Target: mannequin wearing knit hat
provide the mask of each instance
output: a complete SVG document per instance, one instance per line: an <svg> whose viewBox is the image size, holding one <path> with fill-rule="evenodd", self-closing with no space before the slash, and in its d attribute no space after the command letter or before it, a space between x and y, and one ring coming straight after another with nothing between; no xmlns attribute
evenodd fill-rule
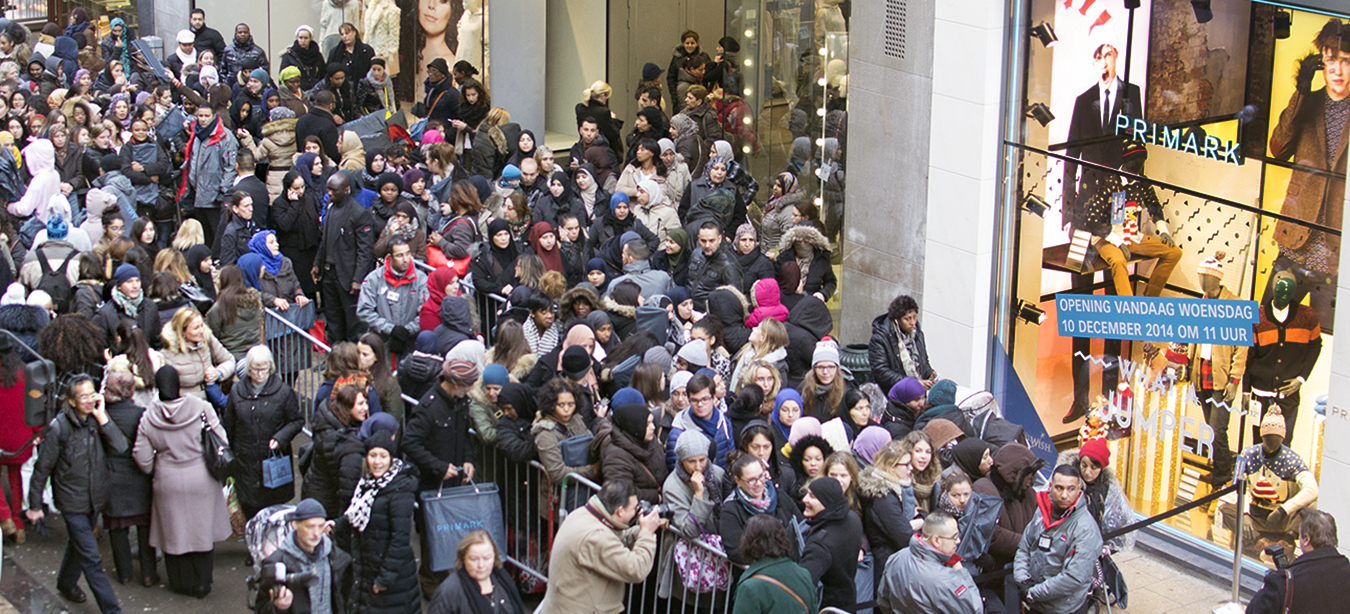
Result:
<svg viewBox="0 0 1350 614"><path fill-rule="evenodd" d="M1284 537L1288 533L1298 533L1298 512L1318 501L1319 487L1315 477L1303 459L1285 444L1286 431L1285 422L1278 407L1271 407L1260 423L1261 443L1246 448L1241 455L1247 478L1248 489L1251 496L1247 515L1258 532Z"/></svg>
<svg viewBox="0 0 1350 614"><path fill-rule="evenodd" d="M1228 436L1231 408L1237 403L1241 381L1247 369L1248 349L1244 346L1192 344L1189 350L1189 378L1195 395L1208 424L1214 430L1212 484L1226 484L1231 480L1233 455ZM1197 277L1206 299L1237 300L1237 296L1223 286L1225 252L1218 251L1208 257L1197 266Z"/></svg>

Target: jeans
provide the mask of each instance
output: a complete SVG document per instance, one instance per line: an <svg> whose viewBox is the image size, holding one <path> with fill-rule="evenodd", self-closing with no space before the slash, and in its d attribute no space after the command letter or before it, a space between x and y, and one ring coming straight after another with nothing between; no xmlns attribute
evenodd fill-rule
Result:
<svg viewBox="0 0 1350 614"><path fill-rule="evenodd" d="M121 610L111 582L103 570L98 543L93 533L93 515L87 514L62 513L68 532L68 543L58 572L57 583L58 589L68 591L76 588L81 574L83 574L103 614L120 614Z"/></svg>

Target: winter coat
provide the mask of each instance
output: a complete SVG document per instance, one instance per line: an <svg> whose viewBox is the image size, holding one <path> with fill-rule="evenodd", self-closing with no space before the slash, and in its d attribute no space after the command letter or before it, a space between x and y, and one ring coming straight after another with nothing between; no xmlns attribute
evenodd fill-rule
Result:
<svg viewBox="0 0 1350 614"><path fill-rule="evenodd" d="M235 216L231 213L231 220L224 228L216 242L217 258L221 267L237 263L239 257L249 252L248 242L259 229L254 219L246 220Z"/></svg>
<svg viewBox="0 0 1350 614"><path fill-rule="evenodd" d="M334 588L331 606L331 614L340 614L347 611L346 605L350 597L350 593L353 583L353 557L336 546L331 538L324 537L319 549L327 549L327 555L330 571L330 586ZM274 607L268 593L264 591L259 591L255 603L255 611L259 614L311 614L312 609L308 592L304 587L293 585L289 587L294 597L290 610L279 611ZM301 559L299 547L293 542L287 546L277 549L263 561L263 565L273 569L276 563L283 563L287 570L305 571L316 563L306 555Z"/></svg>
<svg viewBox="0 0 1350 614"><path fill-rule="evenodd" d="M237 80L236 75L240 72L250 72L256 68L262 68L270 72L270 66L264 49L254 41L251 35L245 43L241 44L236 37L225 47L220 63L222 80L229 82L232 86Z"/></svg>
<svg viewBox="0 0 1350 614"><path fill-rule="evenodd" d="M737 261L743 273L741 290L744 295L752 298L757 308L760 304L757 294L754 290L754 283L762 279L768 279L774 281L773 300L774 304L781 304L780 294L776 279L778 264L769 258L758 247L747 254L736 253ZM775 318L786 322L787 307L782 309L782 318ZM746 325L752 328L762 319L755 319L753 323L747 320Z"/></svg>
<svg viewBox="0 0 1350 614"><path fill-rule="evenodd" d="M321 503L330 519L336 518L346 510L360 476L365 455L364 443L357 439L358 425L345 425L328 409L326 398L314 412L312 420L313 442L311 463L303 477L302 497L315 499Z"/></svg>
<svg viewBox="0 0 1350 614"><path fill-rule="evenodd" d="M800 611L804 602L807 614L816 614L819 610L816 586L809 573L790 558L770 558L757 561L746 568L736 585L734 609L731 614L774 614ZM787 586L797 598L768 580L756 576L772 578Z"/></svg>
<svg viewBox="0 0 1350 614"><path fill-rule="evenodd" d="M525 419L511 419L503 415L498 418L496 429L496 448L505 453L510 460L517 463L525 463L538 458L535 440L531 432L532 423Z"/></svg>
<svg viewBox="0 0 1350 614"><path fill-rule="evenodd" d="M1250 614L1308 614L1337 611L1344 608L1343 581L1350 580L1350 561L1334 547L1323 547L1307 551L1296 559L1284 570L1271 570L1266 573L1263 586L1252 598L1245 610ZM1290 604L1290 608L1285 611L1285 604Z"/></svg>
<svg viewBox="0 0 1350 614"><path fill-rule="evenodd" d="M594 100L583 103L578 103L574 109L578 127L580 127L584 119L592 119L595 123L615 154L617 160L622 160L624 152L621 131L623 120L612 117L610 108L606 105Z"/></svg>
<svg viewBox="0 0 1350 614"><path fill-rule="evenodd" d="M251 136L243 137L241 145L250 149L259 163L268 164L267 188L271 200L275 200L285 189L282 183L285 174L292 166L297 153L296 130L297 118L284 118L264 123L261 130L262 138L255 145Z"/></svg>
<svg viewBox="0 0 1350 614"><path fill-rule="evenodd" d="M681 227L680 220L675 208L671 206L668 192L661 202L645 205L637 204L635 197L631 204L632 212L643 225L655 234L659 243L663 243L667 237L670 230ZM662 177L657 176L657 183L662 185L664 193L666 185Z"/></svg>
<svg viewBox="0 0 1350 614"><path fill-rule="evenodd" d="M237 140L225 127L223 121L218 123L208 139L197 138L195 131L190 135L187 149L189 153L185 162L186 171L179 192L180 199L187 191L188 185L193 188L194 200L190 203L179 203L187 211L193 208L218 209L220 202L226 200L233 190L233 180L237 175L235 167L238 144Z"/></svg>
<svg viewBox="0 0 1350 614"><path fill-rule="evenodd" d="M308 113L298 116L295 128L295 141L299 150L308 136L317 136L322 144L323 152L327 159L335 162L341 159L341 155L338 149L339 129L334 117L337 107L330 111L315 106L310 108Z"/></svg>
<svg viewBox="0 0 1350 614"><path fill-rule="evenodd" d="M740 285L719 287L707 297L707 314L722 324L723 342L728 352L734 356L748 343L751 331L746 325L746 316L750 306L740 290Z"/></svg>
<svg viewBox="0 0 1350 614"><path fill-rule="evenodd" d="M578 410L566 423L559 423L554 419L541 414L536 417L531 429L540 462L544 467L550 481L555 484L561 484L564 477L569 473L575 473L592 480L599 479L597 451L598 447L593 444L591 458L597 460L596 464L580 466L567 466L563 461L560 444L564 439L590 433L594 435L596 440L602 440L611 427L608 420L596 420L594 433L586 427L584 420Z"/></svg>
<svg viewBox="0 0 1350 614"><path fill-rule="evenodd" d="M382 489L378 491L371 505L368 523L363 531L357 531L345 514L338 519L336 529L351 546L353 557L354 590L352 596L354 611L370 614L419 614L421 610L417 565L411 543L412 523L418 483L416 468L409 463L404 463L400 472ZM378 594L371 591L374 585L384 587Z"/></svg>
<svg viewBox="0 0 1350 614"><path fill-rule="evenodd" d="M191 348L185 340L179 341L171 326L163 327L164 350L163 355L166 366L172 366L178 371L181 390L183 394L205 399L205 368L212 365L218 372L217 382L227 379L235 374L236 362L233 356L208 328L206 339L195 348Z"/></svg>
<svg viewBox="0 0 1350 614"><path fill-rule="evenodd" d="M357 304L357 316L374 332L388 338L396 326L403 326L414 338L420 329L418 315L421 305L427 298L426 277L410 264L404 276L393 281L394 277L391 261L387 260L385 265L377 267L366 276L362 284Z"/></svg>
<svg viewBox="0 0 1350 614"><path fill-rule="evenodd" d="M322 195L316 191L307 189L298 201L290 201L284 192L273 200L270 213L275 227L280 248L291 253L298 251L315 249L319 243L322 230L320 223L320 211ZM308 276L309 271L302 272Z"/></svg>
<svg viewBox="0 0 1350 614"><path fill-rule="evenodd" d="M1097 480L1090 484L1086 484L1082 492L1089 512L1096 521L1103 535L1134 523L1135 514L1118 480L1113 468L1108 466L1103 468ZM1113 552L1125 551L1134 547L1135 533L1127 533L1110 540L1107 544ZM1070 450L1060 453L1056 465L1064 465L1079 466L1080 455L1078 450Z"/></svg>
<svg viewBox="0 0 1350 614"><path fill-rule="evenodd" d="M806 189L799 187L780 198L775 205L773 210L764 213L759 226L759 238L762 249L766 251L777 250L783 235L793 227L792 218L795 206L808 200L808 195Z"/></svg>
<svg viewBox="0 0 1350 614"><path fill-rule="evenodd" d="M1019 583L1031 582L1027 594L1038 612L1049 614L1067 614L1078 611L1088 598L1098 559L1103 549L1101 533L1080 497L1073 507L1059 520L1052 520L1052 506L1050 492L1036 493L1037 511L1021 537L1014 564L1014 580ZM1050 548L1038 547L1044 536L1049 538Z"/></svg>
<svg viewBox="0 0 1350 614"><path fill-rule="evenodd" d="M690 430L697 430L707 437L714 444L709 454L709 460L723 469L727 469L726 452L735 449L735 443L731 431L731 424L724 414L714 408L716 414L713 418L715 426L713 431L709 431L700 427L694 419L691 407L677 413L672 423L672 427L669 433L666 448L666 467L672 471L678 461L675 452L676 445L680 435L684 432Z"/></svg>
<svg viewBox="0 0 1350 614"><path fill-rule="evenodd" d="M922 537L914 536L906 549L887 560L880 584L877 584L877 603L881 612L938 612L956 614L981 614L984 610L983 602L970 572L966 568L956 569L947 564L950 557L927 543Z"/></svg>
<svg viewBox="0 0 1350 614"><path fill-rule="evenodd" d="M710 101L706 101L695 108L684 108L681 112L690 118L698 127L699 134L705 142L725 139L725 132Z"/></svg>
<svg viewBox="0 0 1350 614"><path fill-rule="evenodd" d="M167 179L170 172L170 161L164 148L158 141L148 141L140 144L129 142L125 143L118 154L125 160L125 166L121 172L131 183L135 192L137 203L143 205L153 205L158 201L160 181ZM136 148L149 149L156 155L154 161L149 163L142 162L142 171L131 170L130 164L138 161L135 154Z"/></svg>
<svg viewBox="0 0 1350 614"><path fill-rule="evenodd" d="M240 502L245 509L255 510L289 501L293 497L295 490L293 482L274 489L263 488L262 462L276 455L291 460L291 440L301 431L304 421L295 391L276 374L272 374L262 386L256 386L248 376L234 385L222 414L222 424L231 442L231 448L237 460L232 473ZM277 450L270 449L269 442L275 439L279 445Z"/></svg>
<svg viewBox="0 0 1350 614"><path fill-rule="evenodd" d="M757 511L752 514L747 505L739 499L734 482L727 495L721 503L718 529L722 537L724 551L732 563L740 564L744 563L740 553L740 543L745 527L752 515L770 513ZM781 491L770 485L769 496L776 499L772 515L785 525L792 547L792 557L795 561L800 555L798 538L799 534L798 524L804 519L795 503ZM851 543L860 544L860 537Z"/></svg>
<svg viewBox="0 0 1350 614"><path fill-rule="evenodd" d="M366 77L370 70L372 61L375 57L374 49L368 44L362 41L358 32L354 37L353 48L349 51L344 43L338 42L329 52L327 60L328 65L336 63L344 65L347 83L355 84ZM349 117L343 116L348 120L354 120L360 118L357 116Z"/></svg>
<svg viewBox="0 0 1350 614"><path fill-rule="evenodd" d="M816 519L810 530L799 564L807 570L813 580L819 581L823 586L821 605L827 607L831 606L851 610L857 602L855 581L859 552L863 537L862 521L849 509L841 519L827 521Z"/></svg>
<svg viewBox="0 0 1350 614"><path fill-rule="evenodd" d="M44 308L25 304L12 304L0 306L0 330L9 331L19 338L23 343L40 352L44 350L38 348L37 337L38 333L50 323L51 317ZM15 350L27 361L35 359L20 347L16 346ZM0 449L13 450L20 444L27 439L26 435L21 441L15 443L14 447L7 447L4 442L0 440ZM22 401L14 407L22 408ZM18 415L22 416L21 409Z"/></svg>
<svg viewBox="0 0 1350 614"><path fill-rule="evenodd" d="M442 480L449 466L461 467L465 463L477 464L477 446L470 435L471 422L468 396L451 396L442 386L436 385L420 399L417 409L413 411L406 424L402 446L404 455L416 465L420 473L420 490L434 490L445 486L458 486L464 479L463 472L448 480Z"/></svg>
<svg viewBox="0 0 1350 614"><path fill-rule="evenodd" d="M682 43L674 47L671 60L665 74L668 95L672 95L677 91L686 58L695 55L702 56L705 65L712 65L712 58L700 47L696 47L693 53L687 53ZM672 113L677 113L684 106L683 96L672 98Z"/></svg>
<svg viewBox="0 0 1350 614"><path fill-rule="evenodd" d="M349 288L353 282L362 282L374 267L373 247L374 237L372 232L373 220L369 210L364 208L351 195L336 205L329 204L325 222L321 230L315 264L325 275L336 273L340 288ZM325 271L330 263L336 271Z"/></svg>
<svg viewBox="0 0 1350 614"><path fill-rule="evenodd" d="M1002 567L1013 560L1024 530L1028 526L1036 512L1035 490L1030 487L1022 490L1021 486L1026 477L1034 474L1045 464L1025 446L1018 444L1008 444L995 453L993 466L989 474L975 481L973 488L974 493L1002 498L1004 503L988 552L993 558L996 567Z"/></svg>
<svg viewBox="0 0 1350 614"><path fill-rule="evenodd" d="M527 248L516 248L516 259L504 263L495 255L490 247L491 243L487 242L480 247L477 254L470 263L469 271L473 277L474 286L479 292L504 295L503 288L508 285L515 286L519 284L515 276L515 270L516 260L524 253L530 253Z"/></svg>
<svg viewBox="0 0 1350 614"><path fill-rule="evenodd" d="M548 590L538 611L545 612L612 614L624 611L624 597L629 584L641 583L652 569L657 543L656 536L634 525L624 528L599 504L598 497L592 497L587 505L570 513L562 523L554 539L548 572Z"/></svg>
<svg viewBox="0 0 1350 614"><path fill-rule="evenodd" d="M743 273L733 251L729 243L724 243L710 256L706 256L701 249L691 244L692 254L688 273L689 289L693 298L695 310L707 312L708 308L708 298L712 291L723 286L730 286L738 291L742 286ZM698 234L691 232L691 243Z"/></svg>
<svg viewBox="0 0 1350 614"><path fill-rule="evenodd" d="M661 502L661 493L667 474L663 448L659 439L655 437L649 442L638 441L624 431L611 427L607 442L601 444L602 453L601 457L602 474L606 481L619 479L626 480L634 485L639 500L655 504Z"/></svg>
<svg viewBox="0 0 1350 614"><path fill-rule="evenodd" d="M666 272L652 269L648 260L638 260L623 265L623 275L615 278L608 284L606 299L620 281L627 280L639 284L641 297L647 298L667 294L672 284L671 276Z"/></svg>
<svg viewBox="0 0 1350 614"><path fill-rule="evenodd" d="M628 219L632 220L631 224L624 226L610 213L606 204L606 210L596 217L587 233L588 242L586 248L595 253L602 253L611 241L621 237L623 233L629 231L636 232L652 252L656 252L659 248L659 242L655 233L631 213ZM601 205L597 201L597 209ZM613 265L618 266L617 262Z"/></svg>
<svg viewBox="0 0 1350 614"><path fill-rule="evenodd" d="M173 401L154 403L143 415L132 454L141 470L153 476L153 502L151 516L150 544L170 555L212 551L215 543L231 536L231 526L221 485L207 470L202 443L202 429L209 428L228 445L228 438L213 408L207 401L191 396L185 395ZM202 423L201 415L206 417L206 425Z"/></svg>
<svg viewBox="0 0 1350 614"><path fill-rule="evenodd" d="M907 547L915 533L910 523L917 515L917 505L912 487L870 466L860 471L857 491L863 507L863 532L872 550L874 562L886 561L895 553ZM885 566L879 563L874 566L875 578L879 580Z"/></svg>
<svg viewBox="0 0 1350 614"><path fill-rule="evenodd" d="M798 225L788 229L780 241L777 262L779 266L796 259L794 243L801 241L807 242L812 246L814 253L808 270L802 270L802 276L805 281L802 293L809 295L819 292L828 300L834 293L837 288L837 280L832 267L828 241L820 231L810 225Z"/></svg>
<svg viewBox="0 0 1350 614"><path fill-rule="evenodd" d="M57 510L64 514L92 514L102 511L108 503L110 490L109 469L111 455L124 454L129 450L129 443L116 423L111 420L100 426L92 415L81 419L75 409L67 406L47 425L28 486L28 510L44 510L43 492L50 477L53 501Z"/></svg>
<svg viewBox="0 0 1350 614"><path fill-rule="evenodd" d="M108 483L111 496L105 512L110 518L123 518L151 514L152 479L137 465L129 448L123 452L107 454L111 473ZM116 424L128 442L135 442L140 422L145 409L129 398L107 404L107 411L112 422Z"/></svg>
<svg viewBox="0 0 1350 614"><path fill-rule="evenodd" d="M887 391L905 377L914 377L918 379L926 379L932 376L933 370L929 362L924 333L920 327L916 329L917 338L918 356L912 356L919 373L913 374L906 372L899 354L899 338L894 324L887 314L882 314L872 320L872 334L869 341L868 354L872 380Z"/></svg>
<svg viewBox="0 0 1350 614"><path fill-rule="evenodd" d="M155 303L147 297L143 291L142 300L134 317L128 316L114 300L107 300L97 310L94 321L104 333L105 339L109 347L113 347L116 340L116 330L120 322L126 321L145 331L148 343L158 348L161 338L155 333L161 329L158 309ZM187 390L186 383L182 389Z"/></svg>
<svg viewBox="0 0 1350 614"><path fill-rule="evenodd" d="M672 470L666 478L662 490L662 500L671 514L669 530L687 539L697 539L706 534L718 535L718 506L723 498L708 496L724 481L726 472L715 464L708 463L705 470L705 484L703 494L696 497L688 479L688 475L678 468ZM674 564L674 547L676 540L667 538L662 541L659 557L658 576L658 596L664 598L679 590L682 584Z"/></svg>
<svg viewBox="0 0 1350 614"><path fill-rule="evenodd" d="M467 300L443 300L440 307L439 314L441 323L434 330L440 352L447 352L460 342L475 337L470 306Z"/></svg>
<svg viewBox="0 0 1350 614"><path fill-rule="evenodd" d="M734 231L744 219L736 215L739 197L737 187L729 177L719 184L715 184L704 174L692 180L689 187L683 194L678 207L679 215L692 240L696 238L700 226L710 220L717 223L725 237L734 237Z"/></svg>
<svg viewBox="0 0 1350 614"><path fill-rule="evenodd" d="M301 89L308 91L324 77L326 69L320 49L317 41L311 40L310 46L314 60L308 63L304 60L304 56L297 52L298 44L293 42L282 55L277 74L282 70L290 66L296 66L301 72Z"/></svg>
<svg viewBox="0 0 1350 614"><path fill-rule="evenodd" d="M264 271L260 277L261 294L263 305L269 308L274 308L274 299L282 298L293 304L297 298L304 296L292 260L283 256L282 262L276 274Z"/></svg>
<svg viewBox="0 0 1350 614"><path fill-rule="evenodd" d="M38 243L35 238L34 247L25 256L19 270L19 281L30 291L36 289L41 280L43 274L38 257L45 258L48 264L48 269L54 272L59 270L66 257L72 253L77 253L76 257L71 259L66 270L68 280L73 286L78 279L78 249L70 242L69 237L65 240L49 239ZM45 226L40 232L40 236L45 236Z"/></svg>

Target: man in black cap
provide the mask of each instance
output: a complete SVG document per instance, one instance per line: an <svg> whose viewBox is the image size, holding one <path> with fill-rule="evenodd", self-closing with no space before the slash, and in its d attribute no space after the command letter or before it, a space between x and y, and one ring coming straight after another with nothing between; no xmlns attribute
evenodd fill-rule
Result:
<svg viewBox="0 0 1350 614"><path fill-rule="evenodd" d="M459 93L454 87L453 81L448 78L449 70L447 63L443 58L435 58L428 65L428 78L424 84L425 96L424 101L428 120L440 120L448 124L450 119L460 119L459 104Z"/></svg>
<svg viewBox="0 0 1350 614"><path fill-rule="evenodd" d="M263 574L281 573L296 579L293 583L279 585L267 592L259 592L255 610L260 614L339 614L344 611L351 584L351 556L337 547L329 535L335 523L326 518L324 507L313 498L306 498L298 504L290 517L294 535L280 544L278 549L264 560L261 567Z"/></svg>

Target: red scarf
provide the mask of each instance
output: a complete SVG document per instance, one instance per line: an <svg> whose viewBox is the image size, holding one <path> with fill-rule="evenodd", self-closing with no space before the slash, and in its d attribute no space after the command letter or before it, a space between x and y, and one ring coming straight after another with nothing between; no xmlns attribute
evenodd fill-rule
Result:
<svg viewBox="0 0 1350 614"><path fill-rule="evenodd" d="M391 288L396 288L402 285L410 284L416 281L417 277L415 266L410 265L401 278L396 275L392 268L392 258L387 258L385 262L385 268L384 275L385 279Z"/></svg>
<svg viewBox="0 0 1350 614"><path fill-rule="evenodd" d="M227 133L219 116L212 119L215 124L210 137L206 142L207 146L215 145L225 138ZM185 146L185 156L184 169L190 169L192 151L197 135L198 122L194 122L189 131L189 137ZM180 200L186 194L190 172L183 172L180 186L176 197Z"/></svg>

